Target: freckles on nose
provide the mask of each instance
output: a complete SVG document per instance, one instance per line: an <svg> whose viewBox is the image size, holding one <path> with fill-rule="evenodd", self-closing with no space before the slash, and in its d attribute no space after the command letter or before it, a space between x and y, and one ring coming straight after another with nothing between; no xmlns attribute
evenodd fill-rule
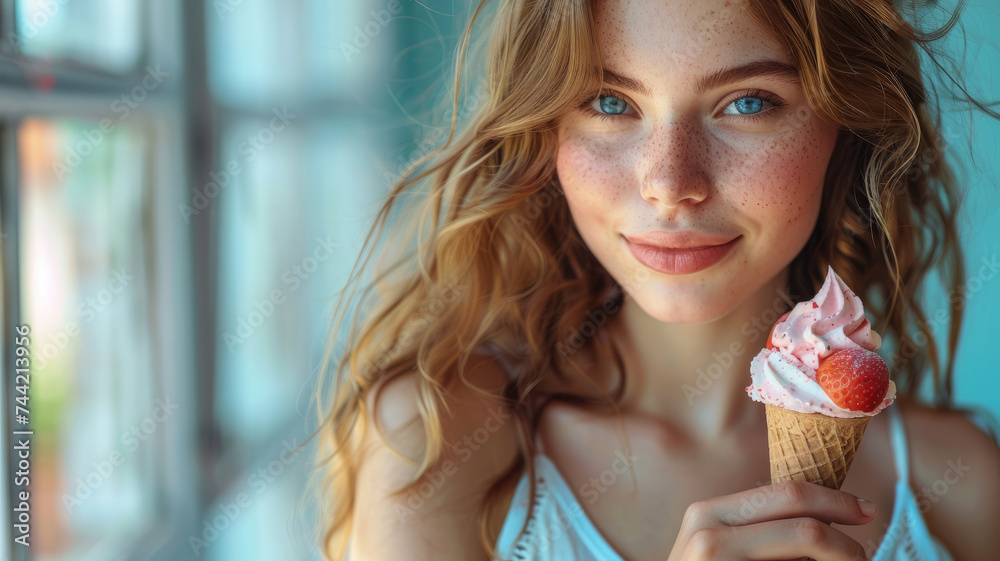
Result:
<svg viewBox="0 0 1000 561"><path fill-rule="evenodd" d="M645 196L654 196L661 199L679 196L679 191L687 192L696 182L703 187L710 181L705 164L712 159L709 153L711 148L703 135L698 133L690 123L659 125L646 141L641 149L636 171Z"/></svg>
<svg viewBox="0 0 1000 561"><path fill-rule="evenodd" d="M708 140L699 128L688 122L677 125L664 125L647 146L646 155L647 159L654 161L658 159L674 162L680 161L693 164L702 161L712 149Z"/></svg>
<svg viewBox="0 0 1000 561"><path fill-rule="evenodd" d="M708 131L698 124L687 120L657 125L641 153L639 169L644 185L650 188L649 193L656 196L705 199L711 197L712 186L728 180L742 171L739 157L728 149L725 142L713 141Z"/></svg>

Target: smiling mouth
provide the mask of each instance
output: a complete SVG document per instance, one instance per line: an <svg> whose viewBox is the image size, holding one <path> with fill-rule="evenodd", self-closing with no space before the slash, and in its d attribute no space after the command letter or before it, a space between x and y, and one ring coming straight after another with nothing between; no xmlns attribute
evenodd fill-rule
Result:
<svg viewBox="0 0 1000 561"><path fill-rule="evenodd" d="M701 271L710 267L724 258L732 249L741 237L741 235L723 244L684 248L671 248L640 243L624 238L630 250L635 258L649 268L661 273L672 275L685 275Z"/></svg>

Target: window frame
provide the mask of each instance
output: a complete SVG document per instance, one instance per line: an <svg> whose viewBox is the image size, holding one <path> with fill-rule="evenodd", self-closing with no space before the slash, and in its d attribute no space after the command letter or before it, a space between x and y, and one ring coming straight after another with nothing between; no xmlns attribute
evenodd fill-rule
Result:
<svg viewBox="0 0 1000 561"><path fill-rule="evenodd" d="M13 365L13 349L7 344L15 326L23 323L19 223L19 182L17 132L25 118L98 120L111 116L109 102L140 83L149 65L161 64L171 77L128 114L131 124L149 134L145 174L152 200L150 270L157 288L149 305L155 317L151 332L154 352L153 394L203 406L199 386L212 384L213 365L204 358L213 327L200 321L212 312L213 293L200 298L192 288L203 275L211 249L193 241L213 228L209 217L186 226L178 218L178 203L189 201L190 192L184 187L207 172L204 164L212 159L199 151L206 134L198 107L205 91L203 54L197 50L197 37L203 34L203 26L190 25L202 15L188 3L138 2L142 41L136 66L127 72L113 73L73 60L38 61L15 50L11 36L16 33L16 0L0 0L0 219L2 274L0 318L4 340L0 345L2 363ZM154 436L155 456L166 460L158 479L157 508L163 518L128 543L107 544L119 559L172 560L194 530L206 502L198 485L212 456L204 425L211 417L200 411L192 415L177 415ZM17 461L11 453L12 407L2 415L0 443L7 452L0 499L4 503L1 557L17 561L32 559L31 550L13 543L10 523L15 489L10 469ZM56 81L53 89L42 96L33 88L27 75L34 72L50 74ZM103 546L80 561L107 561L109 552ZM15 378L9 375L0 389L0 397L9 397ZM34 528L45 523L33 509L31 523Z"/></svg>

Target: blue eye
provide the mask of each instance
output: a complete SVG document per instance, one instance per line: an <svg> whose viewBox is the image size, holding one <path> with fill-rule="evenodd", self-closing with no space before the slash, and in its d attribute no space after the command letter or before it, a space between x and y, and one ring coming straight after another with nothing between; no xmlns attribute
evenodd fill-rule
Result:
<svg viewBox="0 0 1000 561"><path fill-rule="evenodd" d="M628 108L627 102L617 97L609 95L603 95L599 97L598 103L602 112L611 115L623 115Z"/></svg>
<svg viewBox="0 0 1000 561"><path fill-rule="evenodd" d="M763 100L752 97L743 97L732 103L740 114L750 114L759 112L763 107Z"/></svg>
<svg viewBox="0 0 1000 561"><path fill-rule="evenodd" d="M773 95L756 90L755 91L745 92L738 98L731 102L723 112L723 114L741 116L747 117L753 120L762 115L771 113L775 110L787 104ZM735 112L728 110L735 107ZM766 105L772 106L770 111Z"/></svg>
<svg viewBox="0 0 1000 561"><path fill-rule="evenodd" d="M757 89L743 91L727 105L722 114L735 116L739 120L748 120L752 122L756 122L762 119L776 117L779 110L788 104L784 100L766 92ZM617 121L624 118L637 117L638 113L625 99L623 95L612 92L597 95L597 99L590 97L581 103L577 108L588 114L609 121Z"/></svg>

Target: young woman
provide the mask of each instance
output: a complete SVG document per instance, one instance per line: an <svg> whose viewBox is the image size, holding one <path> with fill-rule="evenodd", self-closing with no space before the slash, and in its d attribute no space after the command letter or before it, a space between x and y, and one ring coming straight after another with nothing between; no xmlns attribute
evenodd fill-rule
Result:
<svg viewBox="0 0 1000 561"><path fill-rule="evenodd" d="M947 147L918 57L939 35L916 32L888 0L497 0L488 38L483 103L441 149L422 160L396 185L380 214L353 280L358 283L388 219L404 201L410 230L391 230L385 249L396 257L357 302L350 294L333 325L343 326L349 304L355 312L328 404L319 387L322 548L327 559L394 560L562 559L566 560L921 559L985 560L1000 547L1000 462L998 444L951 404L952 368L964 303L964 264L955 225L959 194L944 156ZM898 388L897 402L872 419L842 490L799 483L770 484L764 409L746 396L751 358L763 347L771 325L794 302L813 297L830 265L863 300ZM930 270L939 270L951 296L946 310L926 310L918 297ZM929 375L934 404L919 404L916 391Z"/></svg>

